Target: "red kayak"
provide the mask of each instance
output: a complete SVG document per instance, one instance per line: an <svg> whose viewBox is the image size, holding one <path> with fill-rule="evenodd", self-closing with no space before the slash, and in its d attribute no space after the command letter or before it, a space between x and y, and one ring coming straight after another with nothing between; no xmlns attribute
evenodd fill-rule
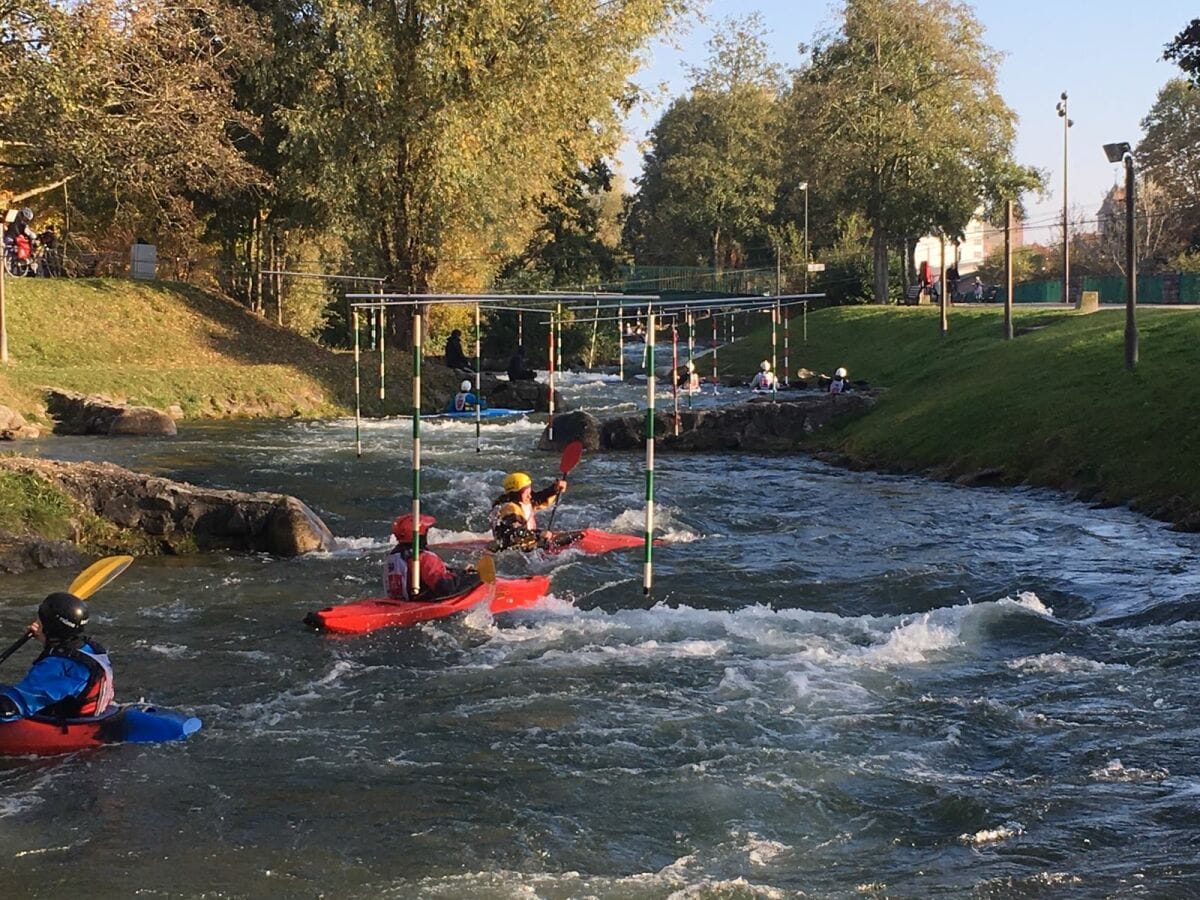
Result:
<svg viewBox="0 0 1200 900"><path fill-rule="evenodd" d="M585 529L581 531L569 532L557 532L558 536L578 535L578 537L568 542L540 549L543 554L552 555L568 550L578 550L587 554L600 554L612 551L644 546L644 536L621 533L615 533L594 529ZM430 549L453 550L474 550L481 551L489 548L493 542L487 538L472 539L431 544ZM662 540L654 540L655 545L660 545Z"/></svg>
<svg viewBox="0 0 1200 900"><path fill-rule="evenodd" d="M401 601L373 598L325 608L309 614L304 622L312 627L339 634L360 634L386 627L409 627L425 621L435 620L466 611L487 600L490 589L487 584L481 583L465 592L435 601ZM521 578L496 580L494 597L489 608L492 614L529 606L541 598L549 588L549 579L543 575Z"/></svg>

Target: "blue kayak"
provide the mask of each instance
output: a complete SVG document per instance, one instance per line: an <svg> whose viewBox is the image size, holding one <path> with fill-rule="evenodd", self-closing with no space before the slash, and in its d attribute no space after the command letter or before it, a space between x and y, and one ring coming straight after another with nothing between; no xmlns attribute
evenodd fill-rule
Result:
<svg viewBox="0 0 1200 900"><path fill-rule="evenodd" d="M199 718L178 711L142 705L114 706L99 716L65 719L36 716L0 723L0 755L49 754L68 752L113 743L152 743L181 740L201 729L201 722Z"/></svg>
<svg viewBox="0 0 1200 900"><path fill-rule="evenodd" d="M534 412L530 409L497 408L484 409L479 413L479 417L485 419L524 415ZM429 417L440 417L458 419L474 420L477 414L475 410L453 411L448 410L441 413L433 414Z"/></svg>

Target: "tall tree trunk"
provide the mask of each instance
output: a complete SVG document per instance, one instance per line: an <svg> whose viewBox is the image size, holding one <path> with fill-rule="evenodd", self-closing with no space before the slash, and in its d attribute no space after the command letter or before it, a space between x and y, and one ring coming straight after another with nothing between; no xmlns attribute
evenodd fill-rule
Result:
<svg viewBox="0 0 1200 900"><path fill-rule="evenodd" d="M716 282L721 273L720 240L721 230L719 227L714 229L712 237L712 265L714 276L714 289L717 289Z"/></svg>
<svg viewBox="0 0 1200 900"><path fill-rule="evenodd" d="M880 227L876 227L872 236L875 303L886 304L889 299L888 280L889 282L887 242L885 234Z"/></svg>

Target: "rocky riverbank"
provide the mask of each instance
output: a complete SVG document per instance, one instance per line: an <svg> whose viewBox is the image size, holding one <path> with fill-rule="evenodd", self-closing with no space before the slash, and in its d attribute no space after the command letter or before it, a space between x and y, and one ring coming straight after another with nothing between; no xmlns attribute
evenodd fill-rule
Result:
<svg viewBox="0 0 1200 900"><path fill-rule="evenodd" d="M209 489L134 472L109 463L71 463L25 458L0 458L0 471L28 475L68 497L75 507L70 540L54 540L39 534L0 534L0 570L12 572L39 567L74 564L79 558L73 547L80 545L90 552L120 549L152 554L223 550L293 556L333 548L333 536L318 516L296 497L264 492L251 493Z"/></svg>

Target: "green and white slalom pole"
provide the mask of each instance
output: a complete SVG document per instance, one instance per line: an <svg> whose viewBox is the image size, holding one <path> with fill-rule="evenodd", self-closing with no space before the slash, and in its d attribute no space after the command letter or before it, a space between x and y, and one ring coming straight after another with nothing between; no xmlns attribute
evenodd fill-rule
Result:
<svg viewBox="0 0 1200 900"><path fill-rule="evenodd" d="M476 452L481 453L481 427L482 407L481 384L481 305L476 301L475 308L475 342L476 358L475 385L476 407L475 427L476 435Z"/></svg>
<svg viewBox="0 0 1200 900"><path fill-rule="evenodd" d="M562 370L562 303L556 304L556 313L555 320L557 331L555 339L557 359L556 360L557 369Z"/></svg>
<svg viewBox="0 0 1200 900"><path fill-rule="evenodd" d="M354 334L354 382L355 404L355 424L356 454L359 459L362 454L361 431L361 387L360 364L360 326L358 308L353 308L352 313L352 326Z"/></svg>
<svg viewBox="0 0 1200 900"><path fill-rule="evenodd" d="M410 596L416 596L420 589L420 458L421 372L422 338L422 316L419 304L413 306L412 329L413 342L412 409L413 432L412 437L412 497L411 512L413 519L412 559L410 563Z"/></svg>
<svg viewBox="0 0 1200 900"><path fill-rule="evenodd" d="M655 334L655 317L651 307L647 309L647 337L648 355L647 378L647 407L645 431L646 459L646 496L644 542L643 592L648 598L652 587L652 556L654 521L654 460L655 396L654 345L650 335Z"/></svg>
<svg viewBox="0 0 1200 900"><path fill-rule="evenodd" d="M776 297L775 303L770 310L771 322L771 355L772 377L772 397L775 398L778 388L779 381L778 377L777 356L777 326L779 315L779 302Z"/></svg>
<svg viewBox="0 0 1200 900"><path fill-rule="evenodd" d="M618 305L618 320L617 325L618 329L619 349L619 378L623 384L625 376L624 365L624 328L623 305Z"/></svg>

